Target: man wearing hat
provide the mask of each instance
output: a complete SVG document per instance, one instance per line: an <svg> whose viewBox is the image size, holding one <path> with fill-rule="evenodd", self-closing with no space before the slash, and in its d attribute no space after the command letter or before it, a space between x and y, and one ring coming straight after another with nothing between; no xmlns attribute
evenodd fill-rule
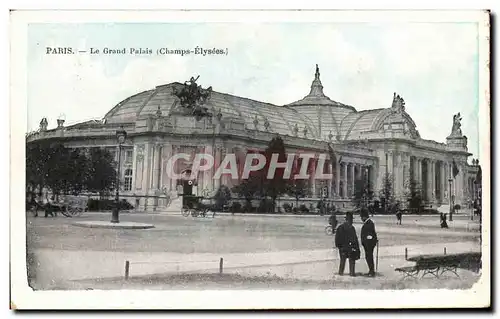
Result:
<svg viewBox="0 0 500 319"><path fill-rule="evenodd" d="M360 216L364 224L363 225L361 231L361 243L364 248L366 261L369 268L368 276L373 277L375 276L374 263L373 253L378 241L377 234L376 234L374 222L369 218L369 212L366 208L362 208L360 212Z"/></svg>
<svg viewBox="0 0 500 319"><path fill-rule="evenodd" d="M353 213L347 213L344 223L338 227L335 238L335 244L339 251L340 258L339 275L343 275L345 267L346 259L349 259L349 270L350 276L355 276L355 261L360 258L360 253L359 244L355 229L353 225Z"/></svg>

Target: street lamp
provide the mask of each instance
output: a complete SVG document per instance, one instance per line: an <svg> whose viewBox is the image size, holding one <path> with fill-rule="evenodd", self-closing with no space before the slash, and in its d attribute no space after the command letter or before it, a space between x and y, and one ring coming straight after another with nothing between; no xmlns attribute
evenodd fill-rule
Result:
<svg viewBox="0 0 500 319"><path fill-rule="evenodd" d="M119 223L119 198L120 178L121 156L121 146L125 141L127 136L127 132L123 129L122 125L119 130L116 131L116 136L118 144L118 164L116 182L115 204L114 208L112 212L112 216L111 223Z"/></svg>
<svg viewBox="0 0 500 319"><path fill-rule="evenodd" d="M450 208L450 214L449 221L452 221L453 219L453 210L452 193L452 182L453 180L451 178L447 181L449 181L449 192Z"/></svg>

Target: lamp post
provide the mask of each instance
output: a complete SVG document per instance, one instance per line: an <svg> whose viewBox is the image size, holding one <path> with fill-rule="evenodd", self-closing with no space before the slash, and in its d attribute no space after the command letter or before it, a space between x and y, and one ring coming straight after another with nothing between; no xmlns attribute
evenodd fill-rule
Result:
<svg viewBox="0 0 500 319"><path fill-rule="evenodd" d="M449 192L450 208L450 214L449 221L452 221L453 219L453 209L452 192L452 180L451 178L447 181L449 181Z"/></svg>
<svg viewBox="0 0 500 319"><path fill-rule="evenodd" d="M116 136L118 144L118 164L116 182L115 204L114 208L112 212L112 216L111 223L119 223L119 198L120 178L121 156L121 145L125 142L127 134L127 132L123 129L123 125L119 130L116 131Z"/></svg>

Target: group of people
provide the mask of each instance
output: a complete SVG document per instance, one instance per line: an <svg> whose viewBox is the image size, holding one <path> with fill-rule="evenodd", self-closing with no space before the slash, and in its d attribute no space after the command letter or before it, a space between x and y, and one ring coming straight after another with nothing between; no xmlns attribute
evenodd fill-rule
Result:
<svg viewBox="0 0 500 319"><path fill-rule="evenodd" d="M343 275L344 273L346 261L349 260L349 276L356 276L355 269L355 264L358 259L359 261L361 255L358 238L353 223L354 218L353 213L350 212L346 214L345 222L338 227L335 232L335 245L339 252L340 262L338 273L339 275ZM370 218L368 209L362 208L360 211L360 216L363 223L361 231L361 243L364 249L366 261L369 269L367 276L374 277L375 275L374 250L378 243L378 240L374 222Z"/></svg>
<svg viewBox="0 0 500 319"><path fill-rule="evenodd" d="M54 196L48 196L46 193L45 197L40 196L40 200L38 202L35 198L35 196L33 193L32 195L29 203L30 209L34 211L34 217L38 217L38 211L39 209L44 211L45 215L45 217L51 216L52 217L57 217L57 213L53 208L53 204L55 200Z"/></svg>

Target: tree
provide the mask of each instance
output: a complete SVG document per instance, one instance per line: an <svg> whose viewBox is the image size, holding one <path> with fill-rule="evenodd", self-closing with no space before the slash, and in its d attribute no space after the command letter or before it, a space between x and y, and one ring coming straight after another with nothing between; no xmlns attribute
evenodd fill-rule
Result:
<svg viewBox="0 0 500 319"><path fill-rule="evenodd" d="M352 198L352 202L357 209L364 207L366 209L373 198L374 194L371 183L366 179L356 179L354 185L354 190Z"/></svg>
<svg viewBox="0 0 500 319"><path fill-rule="evenodd" d="M295 208L299 206L299 199L307 196L309 191L309 187L306 179L290 179L290 181L288 185L288 193L296 199L296 204Z"/></svg>
<svg viewBox="0 0 500 319"><path fill-rule="evenodd" d="M287 158L285 150L285 146L282 138L278 136L273 138L270 142L263 155L266 157L266 165L263 171L264 175L262 175L263 183L263 192L265 197L270 197L272 200L273 208L277 207L276 206L276 198L287 191L289 185L288 181L284 179L283 175L284 171L284 168L277 168L271 178L267 178L267 174L269 170L270 166L270 162L273 154L278 154L277 162L281 163L286 162Z"/></svg>
<svg viewBox="0 0 500 319"><path fill-rule="evenodd" d="M88 172L85 185L87 190L91 192L99 193L101 198L116 188L116 178L117 176L116 165L113 154L106 150L99 148L93 148L89 150L90 164L88 168Z"/></svg>
<svg viewBox="0 0 500 319"><path fill-rule="evenodd" d="M223 185L221 185L218 189L214 196L216 209L221 210L223 210L224 206L228 204L228 203L231 198L231 192L227 186Z"/></svg>
<svg viewBox="0 0 500 319"><path fill-rule="evenodd" d="M85 190L102 193L110 190L115 186L116 176L116 170L112 156L109 152L96 148L86 152L86 149L70 149L61 144L45 142L39 143L32 143L26 146L26 179L27 191L31 193L37 189L40 195L43 189L49 189L54 195L67 194L71 194L76 195Z"/></svg>
<svg viewBox="0 0 500 319"><path fill-rule="evenodd" d="M419 184L418 184L411 176L409 180L408 180L406 189L407 189L406 193L406 197L409 209L420 211L421 207L422 207L423 201L422 190Z"/></svg>
<svg viewBox="0 0 500 319"><path fill-rule="evenodd" d="M47 180L47 165L46 161L47 157L46 146L42 145L42 143L33 143L29 144L26 144L26 180L27 192L32 194L36 192L41 195L42 189L46 186Z"/></svg>
<svg viewBox="0 0 500 319"><path fill-rule="evenodd" d="M394 194L393 187L393 178L391 174L387 173L386 173L383 179L381 193L380 191L380 196L383 200L384 206L384 212L387 213L391 212L392 209L395 204Z"/></svg>
<svg viewBox="0 0 500 319"><path fill-rule="evenodd" d="M256 196L260 196L261 190L261 180L260 175L251 174L248 179L243 180L240 184L237 185L232 188L232 192L236 194L240 197L245 198L246 202L246 207L251 207L251 200Z"/></svg>

